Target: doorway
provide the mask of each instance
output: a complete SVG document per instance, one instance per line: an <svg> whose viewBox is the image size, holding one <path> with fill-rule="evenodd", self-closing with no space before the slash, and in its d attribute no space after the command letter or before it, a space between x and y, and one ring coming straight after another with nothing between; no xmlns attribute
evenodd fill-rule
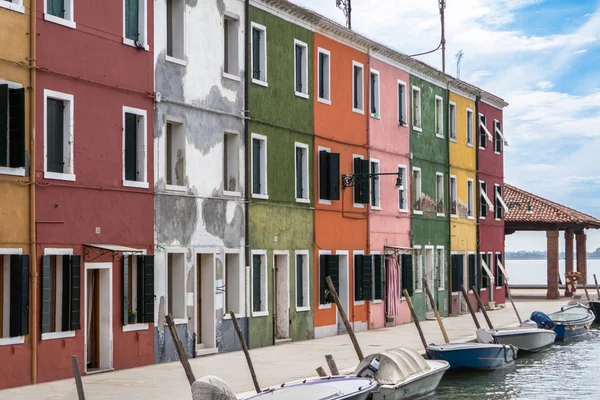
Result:
<svg viewBox="0 0 600 400"><path fill-rule="evenodd" d="M290 338L290 304L289 253L282 253L274 252L274 268L275 314L275 340L285 340Z"/></svg>
<svg viewBox="0 0 600 400"><path fill-rule="evenodd" d="M428 288L435 302L436 298L437 291L434 285L434 251L433 247L429 247L425 246L425 270L424 272ZM426 296L426 313L431 315L433 318L433 305L429 300L429 296ZM430 315L427 316L429 319Z"/></svg>
<svg viewBox="0 0 600 400"><path fill-rule="evenodd" d="M347 316L349 312L349 296L348 261L348 253L344 254L338 251L339 265L339 291L338 295L342 306ZM339 311L336 313L337 321L337 328L338 334L345 334L347 330Z"/></svg>
<svg viewBox="0 0 600 400"><path fill-rule="evenodd" d="M112 369L113 359L112 326L113 322L112 315L112 263L89 263L85 265L84 286L84 334L86 366L85 371L89 373L105 370Z"/></svg>
<svg viewBox="0 0 600 400"><path fill-rule="evenodd" d="M196 335L197 349L200 355L205 350L212 350L216 347L215 332L215 253L207 253L205 254L197 254L196 267Z"/></svg>

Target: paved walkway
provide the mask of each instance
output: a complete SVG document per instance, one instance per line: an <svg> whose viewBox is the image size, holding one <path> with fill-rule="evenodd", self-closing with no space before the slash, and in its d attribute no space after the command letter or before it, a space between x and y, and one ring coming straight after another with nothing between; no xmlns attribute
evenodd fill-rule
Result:
<svg viewBox="0 0 600 400"><path fill-rule="evenodd" d="M265 387L288 381L316 375L315 368L322 366L327 370L324 354L332 354L340 370L351 368L357 365L358 361L349 337L345 335L299 342L294 342L252 350L250 352L260 384ZM169 363L93 375L83 377L86 398L92 400L116 399L137 400L190 399L191 395L188 382L179 362ZM252 390L253 386L243 353L241 351L203 357L189 360L197 378L210 374L219 376L231 385L238 393ZM393 327L357 333L357 338L364 354L400 346L422 351L422 345L413 323ZM78 399L73 379L58 381L0 391L0 400ZM464 341L474 338L475 327L470 315L445 318L444 323L451 341ZM565 299L551 301L535 299L519 299L516 304L522 318L527 318L535 309L550 313L566 303ZM495 327L514 325L518 322L509 302L505 309L488 313ZM428 343L443 343L443 338L436 321L421 322ZM485 325L483 315L478 313L480 324Z"/></svg>

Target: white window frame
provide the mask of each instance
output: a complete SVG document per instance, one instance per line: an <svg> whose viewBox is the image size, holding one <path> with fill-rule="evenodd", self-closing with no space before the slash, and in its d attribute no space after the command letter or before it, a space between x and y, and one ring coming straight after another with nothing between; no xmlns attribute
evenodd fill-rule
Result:
<svg viewBox="0 0 600 400"><path fill-rule="evenodd" d="M25 8L23 4L23 0L12 0L12 2L7 1L3 0L0 0L0 8L5 8L19 13L23 13L24 15L25 9Z"/></svg>
<svg viewBox="0 0 600 400"><path fill-rule="evenodd" d="M364 104L365 106L364 98L365 94L364 85L364 65L356 61L352 61L352 68L351 72L352 82L352 93L351 98L352 104L351 104L353 112L361 114L364 114ZM354 68L360 68L361 72L360 77L361 85L358 95L362 98L358 100L360 104L359 104L361 108L354 108L355 99L354 97L355 89Z"/></svg>
<svg viewBox="0 0 600 400"><path fill-rule="evenodd" d="M139 11L138 22L139 30L142 37L138 42L143 45L143 49L147 51L149 50L147 28L148 24L147 9L147 0L138 0L138 13ZM137 47L134 41L126 37L126 4L127 0L123 0L123 44L137 48Z"/></svg>
<svg viewBox="0 0 600 400"><path fill-rule="evenodd" d="M19 344L23 344L25 336L18 336L14 337L0 338L0 346L12 345ZM17 255L22 255L22 248L0 248L0 255L4 256ZM4 296L4 289L7 287L10 292L10 280L4 279L5 288L0 288L0 296ZM9 311L8 317L9 325L10 323L10 313ZM9 265L8 268L10 271L10 260L8 260ZM4 268L4 265L0 264L0 268ZM4 327L0 326L0 330L4 330ZM8 310L10 311L10 303L8 305ZM3 307L6 307L6 305L3 301ZM9 291L8 296L10 300L10 293Z"/></svg>
<svg viewBox="0 0 600 400"><path fill-rule="evenodd" d="M408 111L407 90L407 83L401 80L398 80L398 87L402 86L404 95L403 104L404 105L403 110L402 109L404 120L402 125L400 122L400 116L401 118L400 112L401 108L400 99L398 92L397 93L398 100L397 109L397 113L398 113L397 117L398 125L403 127L407 127L408 125Z"/></svg>
<svg viewBox="0 0 600 400"><path fill-rule="evenodd" d="M457 183L457 179L456 175L451 174L450 177L449 183L450 195L449 201L450 201L449 207L450 211L450 216L453 218L458 218L458 195L457 191L458 187ZM456 212L454 215L452 212L452 201L456 202ZM452 199L452 194L456 198Z"/></svg>
<svg viewBox="0 0 600 400"><path fill-rule="evenodd" d="M72 181L76 181L76 177L74 167L74 97L73 95L46 89L44 89L44 179L50 179ZM47 171L47 137L48 133L47 128L47 102L48 98L60 100L66 103L64 114L64 125L68 124L68 129L63 129L64 150L69 153L67 157L63 156L65 160L65 168L68 172L59 173Z"/></svg>
<svg viewBox="0 0 600 400"><path fill-rule="evenodd" d="M500 155L502 153L503 149L503 139L501 135L500 139L500 151L496 151L496 137L497 133L496 130L500 131L500 121L494 118L493 123L493 138L494 138L493 142L494 152L496 155Z"/></svg>
<svg viewBox="0 0 600 400"><path fill-rule="evenodd" d="M409 189L408 181L407 166L404 164L398 164L398 168L402 170L402 174L403 174L402 178L403 186L397 189L398 191L398 211L404 213L408 213L409 209L409 198L408 194L409 192L408 187ZM404 208L400 207L400 191L402 191L404 195Z"/></svg>
<svg viewBox="0 0 600 400"><path fill-rule="evenodd" d="M233 191L223 189L223 195L228 196L241 196L241 178L240 165L242 165L240 158L240 148L241 144L240 133L237 131L225 129L223 132L223 141L225 144L226 137L227 135L236 136L237 138L238 151L237 152L237 190ZM223 185L224 189L226 187L225 182L226 177L223 175L224 180ZM226 160L226 156L224 152L223 155L223 162L227 161ZM223 152L225 151L225 145L223 145Z"/></svg>
<svg viewBox="0 0 600 400"><path fill-rule="evenodd" d="M371 69L369 79L369 89L370 87L369 96L369 113L372 118L381 119L380 98L380 89L381 85L380 80L380 71L373 69ZM371 112L372 104L371 105L372 91L375 90L375 104L376 112L374 113ZM376 81L376 86L372 88L371 81L371 74L376 76L375 83Z"/></svg>
<svg viewBox="0 0 600 400"><path fill-rule="evenodd" d="M365 205L360 203L354 203L355 197L356 186L352 186L352 195L353 207L358 208L364 208ZM356 171L354 171L354 160L358 158L359 159L364 160L364 156L357 154L353 154L352 157L352 174L356 173ZM368 183L369 187L369 191L370 189L370 180ZM370 167L370 162L369 164L369 169ZM370 205L370 201L369 199L369 203Z"/></svg>
<svg viewBox="0 0 600 400"><path fill-rule="evenodd" d="M422 173L421 168L417 167L413 167L411 176L411 178L415 171L418 171L419 179L414 182L415 186L415 193L417 197L416 199L410 199L414 201L413 202L413 203L417 201L422 199ZM422 215L423 214L423 210L415 210L413 206L413 213L418 215Z"/></svg>
<svg viewBox="0 0 600 400"><path fill-rule="evenodd" d="M446 289L445 282L446 284L446 280L445 247L443 246L435 246L435 259L438 263L439 267L437 272L438 272L439 281L438 284L438 291L445 291ZM442 255L440 263L440 259L439 261L440 250Z"/></svg>
<svg viewBox="0 0 600 400"><path fill-rule="evenodd" d="M171 168L167 164L168 157L166 156L167 142L167 124L177 124L181 125L184 132L184 176L184 182L185 180L185 176L187 173L187 150L186 146L187 138L185 119L179 116L167 115L165 118L163 133L164 141L162 142L165 151L164 164L161 163L161 173L165 173L164 177L165 183L167 179L167 168ZM174 191L185 192L187 189L185 185L165 184L165 189L170 191Z"/></svg>
<svg viewBox="0 0 600 400"><path fill-rule="evenodd" d="M331 56L330 51L322 48L318 46L317 59L317 94L316 94L318 102L326 104L331 105ZM324 84L324 94L327 94L325 98L320 97L319 85L320 79L320 75L319 62L320 54L324 54L327 58L326 73L323 80Z"/></svg>
<svg viewBox="0 0 600 400"><path fill-rule="evenodd" d="M182 6L183 8L183 12L182 21L183 27L181 28L182 32L182 37L181 37L183 53L182 58L177 57L168 55L167 53L168 47L165 43L165 61L177 64L183 66L187 66L187 62L185 59L187 53L186 50L186 4L185 0L172 0L175 1L179 1L183 2ZM166 34L165 38L167 43L169 33L165 29L165 34ZM172 40L174 41L175 39L173 36ZM166 10L164 15L167 15ZM166 29L166 23L165 26ZM170 33L173 34L173 32Z"/></svg>
<svg viewBox="0 0 600 400"><path fill-rule="evenodd" d="M149 188L147 168L147 114L146 110L123 106L122 115L122 180L122 184L124 187ZM135 167L140 169L139 170L142 176L142 181L134 181L126 180L125 175L125 121L125 113L134 114L142 118L142 128L143 132L141 136L142 140L141 149L142 149L140 157L138 157L138 166ZM139 137L139 132L136 132Z"/></svg>
<svg viewBox="0 0 600 400"><path fill-rule="evenodd" d="M456 103L452 101L449 101L449 141L453 142L457 142L457 135L456 137L457 132L456 107Z"/></svg>
<svg viewBox="0 0 600 400"><path fill-rule="evenodd" d="M481 125L482 122L481 119L482 116L484 119L484 124L483 124L486 128L484 129L487 130L487 116L482 113L478 113L478 119L476 125L477 129L476 130L477 134L478 148L482 150L486 150L488 146L487 143L488 139L486 131L486 139L484 140L485 146L486 147L482 147L481 138L480 140L481 132L480 133Z"/></svg>
<svg viewBox="0 0 600 400"><path fill-rule="evenodd" d="M332 255L332 251L330 250L319 250L318 253L317 264L318 277L317 281L318 293L317 297L318 309L330 309L333 305L330 303L325 304L321 304L321 300L320 298L323 288L321 288L321 270L320 265L321 259L320 255Z"/></svg>
<svg viewBox="0 0 600 400"><path fill-rule="evenodd" d="M356 306L360 306L365 304L365 300L362 300L356 301L356 295L355 290L356 284L354 283L355 277L355 270L356 266L355 263L355 259L356 255L365 255L365 251L362 250L352 251L352 271L351 269L352 277L352 282L355 284L351 285L351 286L353 305ZM350 280L348 280L348 284L350 285Z"/></svg>
<svg viewBox="0 0 600 400"><path fill-rule="evenodd" d="M251 250L250 273L250 308L252 317L264 317L269 315L268 292L268 263L267 250ZM261 264L261 300L263 300L261 303L265 305L264 310L258 311L254 311L253 302L253 274L254 262L253 264L254 255L258 255L262 257Z"/></svg>
<svg viewBox="0 0 600 400"><path fill-rule="evenodd" d="M297 256L304 256L303 275L303 292L304 302L307 306L298 307L297 303L298 292L297 290L298 286L296 281L294 290L295 296L294 298L295 302L295 308L296 312L306 312L311 310L310 289L310 261L309 250L299 250L294 252L294 261L295 281L298 275L297 272Z"/></svg>
<svg viewBox="0 0 600 400"><path fill-rule="evenodd" d="M267 28L263 25L251 21L250 52L250 75L252 78L252 83L254 83L268 88L268 71L267 64L268 66L267 41ZM252 75L254 58L253 55L253 48L252 31L255 29L259 30L263 32L263 42L264 50L261 52L260 48L259 51L260 52L264 54L264 80L259 79L255 79Z"/></svg>
<svg viewBox="0 0 600 400"><path fill-rule="evenodd" d="M16 176L25 176L25 167L8 167L0 166L0 174ZM15 82L7 81L0 79L0 84L8 85L8 89L22 89L23 85ZM0 134L5 134L8 136L9 132L4 132ZM0 0L0 7L2 7L2 0ZM7 4L13 4L8 2L7 2ZM10 109L10 104L9 107Z"/></svg>
<svg viewBox="0 0 600 400"><path fill-rule="evenodd" d="M295 142L294 147L294 186L295 198L296 202L303 203L310 203L310 181L309 177L310 165L310 158L309 145L304 143L299 142ZM297 188L297 170L296 149L301 148L305 150L305 155L306 159L303 165L304 172L303 177L304 181L303 183L303 187L306 193L306 197L298 197Z"/></svg>
<svg viewBox="0 0 600 400"><path fill-rule="evenodd" d="M65 26L76 30L76 24L74 20L74 0L64 0L65 8L65 18L61 18L47 13L47 0L44 0L44 7L43 11L44 15L44 20ZM32 0L30 1L36 1Z"/></svg>
<svg viewBox="0 0 600 400"><path fill-rule="evenodd" d="M302 98L309 99L308 74L308 44L304 42L294 38L294 46L293 50L294 58L294 80L293 82L295 95ZM296 71L296 46L302 47L304 49L303 54L302 67L303 67L301 72L302 74L303 91L299 93L296 89L296 80L298 71Z"/></svg>
<svg viewBox="0 0 600 400"><path fill-rule="evenodd" d="M223 64L223 77L239 82L241 82L240 71L240 50L239 52L240 46L240 17L237 15L226 10L223 17L223 25L225 20L233 21L237 23L236 38L236 46L235 50L236 58L236 64L233 68L237 73L232 73L225 71L225 67ZM228 61L230 64L231 69L231 61L228 57ZM224 62L225 55L223 55L223 60ZM222 40L225 40L224 36ZM224 49L224 43L222 47ZM226 50L229 52L229 49Z"/></svg>
<svg viewBox="0 0 600 400"><path fill-rule="evenodd" d="M465 116L466 120L466 142L467 146L472 147L474 147L473 135L474 129L473 130L474 117L474 113L472 109L467 107ZM469 123L469 114L471 117L471 123Z"/></svg>
<svg viewBox="0 0 600 400"><path fill-rule="evenodd" d="M424 252L423 251L423 246L419 245L413 245L413 276L417 278L417 283L414 288L413 293L423 293L423 284L422 279L424 274L423 257ZM420 257L415 257L414 254L416 250L420 250Z"/></svg>
<svg viewBox="0 0 600 400"><path fill-rule="evenodd" d="M382 209L381 202L381 188L380 179L375 179L371 176L369 184L369 204L371 209L380 211ZM374 158L370 158L369 167L371 173L381 173L381 163L379 159ZM373 205L372 201L371 184L371 180L374 180L376 185L377 189L376 197L377 205ZM377 172L371 170L371 163L377 164ZM371 254L376 254L375 252Z"/></svg>
<svg viewBox="0 0 600 400"><path fill-rule="evenodd" d="M467 178L467 218L473 220L475 219L475 204L476 206L475 198L475 194L474 179L470 178ZM470 194L469 191L469 186L471 189ZM470 204L470 208L469 210L469 206Z"/></svg>
<svg viewBox="0 0 600 400"><path fill-rule="evenodd" d="M263 184L264 188L264 193L258 193L260 194L253 193L253 170L251 167L250 170L251 175L250 178L251 188L250 188L253 198L265 199L269 199L268 190L268 168L267 161L268 163L267 148L267 136L262 135L255 133L251 133L251 146L250 153L251 151L250 165L252 165L254 147L253 144L253 140L259 140L263 142L264 146L264 169L261 173L261 175L264 180Z"/></svg>
<svg viewBox="0 0 600 400"><path fill-rule="evenodd" d="M320 166L320 158L321 157L317 156L317 166L319 173L317 173L317 186L319 191L320 189L320 178L321 180L320 171L321 171ZM318 200L319 204L332 205L331 200L326 199L322 199L320 196L320 191L318 194ZM317 150L317 154L320 154L321 151L326 151L327 153L331 153L331 149L326 147L323 147L319 146Z"/></svg>
<svg viewBox="0 0 600 400"><path fill-rule="evenodd" d="M421 89L416 86L412 86L411 95L411 102L412 106L411 111L412 126L414 130L418 132L422 132L422 100ZM413 101L415 92L419 93L418 94L418 104ZM418 121L418 124L414 123Z"/></svg>
<svg viewBox="0 0 600 400"><path fill-rule="evenodd" d="M434 107L435 115L435 133L436 137L444 139L444 109L443 105L444 101L443 97L437 95L435 96ZM441 131L437 131L438 125L438 121ZM439 103L439 109L438 106L438 101Z"/></svg>
<svg viewBox="0 0 600 400"><path fill-rule="evenodd" d="M440 217L445 217L445 196L444 189L445 184L444 179L444 173L438 172L436 172L436 215ZM438 205L439 199L440 201L440 196L438 182L438 177L441 177L441 183L442 181L441 190L441 198L444 204L444 212L441 213L437 211Z"/></svg>

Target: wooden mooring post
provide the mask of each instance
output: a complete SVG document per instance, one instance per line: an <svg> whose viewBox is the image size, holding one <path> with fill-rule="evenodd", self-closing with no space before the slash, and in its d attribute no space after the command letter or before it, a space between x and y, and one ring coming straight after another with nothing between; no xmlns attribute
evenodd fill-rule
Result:
<svg viewBox="0 0 600 400"><path fill-rule="evenodd" d="M179 359L183 367L190 386L194 383L196 379L189 363L182 344L180 339L176 331L175 325L171 314L166 314L166 321L168 326L175 345L176 350L178 354Z"/></svg>
<svg viewBox="0 0 600 400"><path fill-rule="evenodd" d="M240 341L250 372L252 378L256 393L260 393L261 391L255 372L247 346L236 317L234 311L229 311L234 327Z"/></svg>
<svg viewBox="0 0 600 400"><path fill-rule="evenodd" d="M461 284L461 291L465 300L470 313L473 319L477 329L481 328L471 303L470 302L468 294L463 284Z"/></svg>
<svg viewBox="0 0 600 400"><path fill-rule="evenodd" d="M418 319L412 303L412 301L406 289L403 289L403 294L407 301L412 317L419 334L422 343L425 350L427 350L428 346Z"/></svg>
<svg viewBox="0 0 600 400"><path fill-rule="evenodd" d="M326 360L332 375L335 376L339 376L340 374L334 359L332 355L329 354L325 356Z"/></svg>
<svg viewBox="0 0 600 400"><path fill-rule="evenodd" d="M434 298L428 287L427 279L424 276L422 280L428 298L430 302L439 326L442 332L445 342L446 343L450 343L449 339L446 332L444 325L441 319L441 317L435 305Z"/></svg>
<svg viewBox="0 0 600 400"><path fill-rule="evenodd" d="M505 284L506 292L508 296L514 310L518 319L520 325L521 323L522 325L522 321L515 304L512 298L508 281L505 281Z"/></svg>
<svg viewBox="0 0 600 400"><path fill-rule="evenodd" d="M475 296L477 300L479 306L483 314L490 329L494 329L490 319L479 295L475 287L473 285L472 289Z"/></svg>
<svg viewBox="0 0 600 400"><path fill-rule="evenodd" d="M78 400L85 400L85 396L83 386L82 380L79 367L78 361L78 357L74 354L71 358L72 362L72 366L74 374L74 377L76 385L78 397Z"/></svg>
<svg viewBox="0 0 600 400"><path fill-rule="evenodd" d="M346 315L345 311L342 306L336 290L330 277L328 276L325 278L330 292L334 299L336 305L341 316L354 347L360 362L364 357L359 345L354 332L352 328Z"/></svg>

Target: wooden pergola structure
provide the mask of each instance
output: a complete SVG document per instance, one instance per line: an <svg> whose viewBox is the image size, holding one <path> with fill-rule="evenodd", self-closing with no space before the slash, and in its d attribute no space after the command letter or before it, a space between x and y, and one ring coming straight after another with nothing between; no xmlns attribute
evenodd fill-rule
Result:
<svg viewBox="0 0 600 400"><path fill-rule="evenodd" d="M510 185L504 184L503 197L509 210L505 217L505 234L509 235L517 231L545 231L547 238L547 299L555 299L559 297L559 231L565 231L565 251L566 273L574 272L574 237L576 241L576 259L577 272L582 273L582 282L587 283L587 268L586 229L600 229L600 220L594 217L543 198ZM567 287L564 296L572 296Z"/></svg>

